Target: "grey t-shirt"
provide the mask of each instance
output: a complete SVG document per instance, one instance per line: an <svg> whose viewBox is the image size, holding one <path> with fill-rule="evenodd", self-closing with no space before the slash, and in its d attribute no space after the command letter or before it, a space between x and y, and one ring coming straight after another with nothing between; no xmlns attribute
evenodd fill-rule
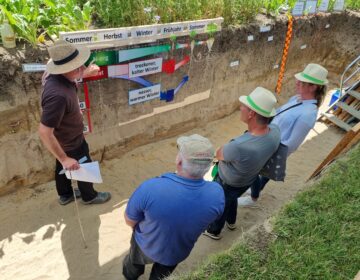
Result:
<svg viewBox="0 0 360 280"><path fill-rule="evenodd" d="M234 187L245 187L251 185L260 171L267 161L276 150L280 142L280 130L275 124L269 124L270 130L267 134L259 136L254 136L247 132L231 141L223 147L223 152L224 160L219 162L219 177L227 184Z"/></svg>

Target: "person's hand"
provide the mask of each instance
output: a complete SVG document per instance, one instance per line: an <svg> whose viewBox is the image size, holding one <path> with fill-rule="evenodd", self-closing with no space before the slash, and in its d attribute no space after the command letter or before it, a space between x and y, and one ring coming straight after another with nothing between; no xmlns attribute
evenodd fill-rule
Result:
<svg viewBox="0 0 360 280"><path fill-rule="evenodd" d="M78 170L80 167L80 166L77 160L74 159L69 157L66 157L61 163L64 169L68 171Z"/></svg>
<svg viewBox="0 0 360 280"><path fill-rule="evenodd" d="M97 75L100 70L100 67L95 64L91 63L84 71L83 77L89 77Z"/></svg>

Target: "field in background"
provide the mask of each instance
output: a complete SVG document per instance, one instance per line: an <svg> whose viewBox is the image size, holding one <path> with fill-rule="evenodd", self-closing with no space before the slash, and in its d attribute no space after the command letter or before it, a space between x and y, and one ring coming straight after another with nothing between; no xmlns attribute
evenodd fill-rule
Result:
<svg viewBox="0 0 360 280"><path fill-rule="evenodd" d="M35 46L39 43L43 43L47 39L58 35L60 31L66 31L85 30L89 28L101 28L134 26L158 23L165 23L219 17L224 17L224 26L248 23L260 12L270 15L277 15L287 2L291 9L297 0L214 0L210 1L205 0L96 0L85 1L81 0L0 0L0 25L6 18L16 31L18 38L22 38ZM346 9L360 10L360 0L345 0ZM335 0L330 0L329 11L333 10Z"/></svg>

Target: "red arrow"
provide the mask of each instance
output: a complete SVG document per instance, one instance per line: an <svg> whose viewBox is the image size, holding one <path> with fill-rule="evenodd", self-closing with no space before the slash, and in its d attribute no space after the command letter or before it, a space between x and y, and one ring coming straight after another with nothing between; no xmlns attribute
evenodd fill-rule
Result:
<svg viewBox="0 0 360 280"><path fill-rule="evenodd" d="M89 77L83 78L84 83L85 82L88 81L92 81L108 78L108 70L107 66L101 66L98 68L100 68L97 74L94 75Z"/></svg>
<svg viewBox="0 0 360 280"><path fill-rule="evenodd" d="M177 63L176 63L174 59L169 60L165 62L163 62L162 68L162 72L164 72L168 74L171 74L175 72L176 70L190 61L190 57L189 56L185 56L183 60L182 60Z"/></svg>

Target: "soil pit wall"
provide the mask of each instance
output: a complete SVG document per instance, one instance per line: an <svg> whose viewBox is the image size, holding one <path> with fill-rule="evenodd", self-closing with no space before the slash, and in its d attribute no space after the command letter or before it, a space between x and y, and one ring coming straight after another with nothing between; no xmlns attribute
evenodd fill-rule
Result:
<svg viewBox="0 0 360 280"><path fill-rule="evenodd" d="M274 90L276 85L282 55L287 27L287 19L283 16L275 20L258 16L256 23L247 26L226 28L217 34L210 53L205 45L195 47L190 62L170 76L163 74L156 74L149 76L149 81L161 83L164 90L174 87L188 74L189 80L179 91L172 102L167 103L157 99L128 106L128 90L137 88L129 81L113 79L102 80L88 83L91 103L90 109L93 132L87 135L94 161L121 157L123 153L141 145L186 132L195 127L202 127L208 122L228 115L238 109L238 95L247 94L257 86L262 86ZM44 63L48 60L46 51L35 50L24 47L23 50L5 50L0 48L0 79L2 87L0 94L0 159L2 163L0 167L0 195L14 191L19 187L36 185L52 179L54 160L40 142L37 132L40 115L41 74L30 74L21 72L21 64L37 62ZM332 14L320 14L295 20L293 26L293 35L288 57L281 95L278 99L280 104L294 94L294 74L300 71L310 62L318 63L326 67L329 71L330 88L338 86L340 76L346 66L360 54L360 14L352 12ZM271 25L270 32L261 33L259 27L263 25ZM172 54L178 60L186 54L182 51ZM248 35L254 35L254 41L247 42ZM84 94L81 89L78 96L82 102ZM179 42L187 42L188 38L178 38ZM231 62L237 61L239 65L231 67ZM273 35L273 41L268 40Z"/></svg>

